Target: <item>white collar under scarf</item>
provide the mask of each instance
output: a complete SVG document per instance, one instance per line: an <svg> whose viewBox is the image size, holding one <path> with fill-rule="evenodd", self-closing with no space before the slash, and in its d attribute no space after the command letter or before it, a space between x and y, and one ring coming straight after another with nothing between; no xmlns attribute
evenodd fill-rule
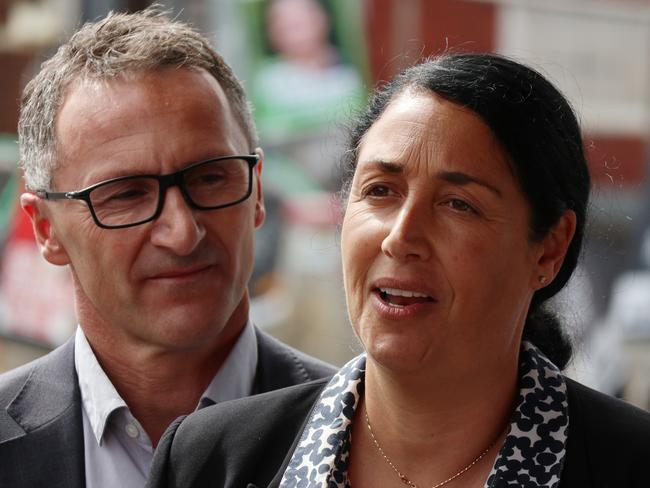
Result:
<svg viewBox="0 0 650 488"><path fill-rule="evenodd" d="M520 355L519 376L519 394L511 420L509 432L494 464L484 488L504 488L510 486L524 486L534 488L556 488L559 484L564 461L568 427L568 405L565 381L557 367L552 363L531 343L523 342ZM347 363L332 379L323 391L312 412L281 481L280 488L292 488L296 487L313 488L347 487L347 471L351 445L350 440L352 421L364 387L366 356L361 355Z"/></svg>

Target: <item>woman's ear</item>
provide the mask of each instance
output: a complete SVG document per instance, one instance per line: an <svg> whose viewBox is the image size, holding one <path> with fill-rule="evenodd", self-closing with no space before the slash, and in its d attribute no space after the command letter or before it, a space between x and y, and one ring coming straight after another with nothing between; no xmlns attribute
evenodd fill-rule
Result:
<svg viewBox="0 0 650 488"><path fill-rule="evenodd" d="M255 217L254 219L255 227L258 228L263 224L266 216L263 194L262 182L261 177L264 159L264 154L262 149L258 147L255 149L255 153L259 156L259 161L255 167L254 176L254 182L256 190L255 195L256 200L255 207Z"/></svg>
<svg viewBox="0 0 650 488"><path fill-rule="evenodd" d="M557 222L539 244L539 252L537 258L537 264L534 288L541 288L549 284L555 278L561 267L576 230L576 214L571 210L566 210Z"/></svg>
<svg viewBox="0 0 650 488"><path fill-rule="evenodd" d="M31 193L23 193L20 197L21 206L31 220L36 242L40 250L43 257L49 262L56 265L66 265L70 263L66 250L56 236L44 203L39 197Z"/></svg>

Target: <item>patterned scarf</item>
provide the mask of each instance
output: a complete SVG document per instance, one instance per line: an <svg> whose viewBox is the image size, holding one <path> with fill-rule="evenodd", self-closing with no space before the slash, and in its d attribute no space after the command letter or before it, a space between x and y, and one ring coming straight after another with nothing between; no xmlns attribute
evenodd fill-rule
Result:
<svg viewBox="0 0 650 488"><path fill-rule="evenodd" d="M493 466L484 488L526 487L531 488L556 488L559 484L564 460L569 418L566 385L560 371L531 343L523 342L520 356L519 375L520 390L509 428L509 432ZM347 479L348 460L350 455L352 422L364 388L366 356L361 355L346 364L331 380L321 394L302 433L301 437L280 483L280 488L348 488Z"/></svg>

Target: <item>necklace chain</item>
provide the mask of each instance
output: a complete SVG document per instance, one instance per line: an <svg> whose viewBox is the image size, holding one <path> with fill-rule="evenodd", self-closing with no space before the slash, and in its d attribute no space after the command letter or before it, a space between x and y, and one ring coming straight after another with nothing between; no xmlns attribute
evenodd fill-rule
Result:
<svg viewBox="0 0 650 488"><path fill-rule="evenodd" d="M369 419L367 411L364 406L365 421L374 445L382 457L397 475L400 478L401 482L411 488L418 488L416 484L412 481L403 473L398 469L384 451L375 436ZM496 441L495 441L469 464L464 467L453 475L445 480L434 485L430 488L438 488L447 484L467 472L485 456L492 448L495 445Z"/></svg>

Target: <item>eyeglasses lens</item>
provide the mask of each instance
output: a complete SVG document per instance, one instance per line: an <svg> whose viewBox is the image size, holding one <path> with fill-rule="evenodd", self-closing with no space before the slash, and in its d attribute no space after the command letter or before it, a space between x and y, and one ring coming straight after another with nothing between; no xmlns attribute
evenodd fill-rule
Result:
<svg viewBox="0 0 650 488"><path fill-rule="evenodd" d="M89 196L92 207L99 222L107 226L124 226L146 221L154 216L158 208L160 187L159 179L155 177L128 177L108 182L93 189ZM181 184L194 207L204 209L224 207L243 200L250 194L250 167L246 160L233 158L224 160L206 162L189 168L181 172L182 176Z"/></svg>

